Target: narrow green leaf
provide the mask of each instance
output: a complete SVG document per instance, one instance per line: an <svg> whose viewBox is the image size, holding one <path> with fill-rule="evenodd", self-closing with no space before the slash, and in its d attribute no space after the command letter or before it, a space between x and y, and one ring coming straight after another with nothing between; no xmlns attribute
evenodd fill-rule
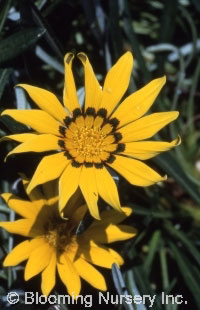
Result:
<svg viewBox="0 0 200 310"><path fill-rule="evenodd" d="M43 30L44 34L44 37L49 45L54 51L61 60L63 61L63 56L64 50L60 42L52 29L50 25L47 21L43 16L40 11L32 1L21 0L20 2L21 6L20 12L23 19L25 23L30 25L32 24L39 28Z"/></svg>
<svg viewBox="0 0 200 310"><path fill-rule="evenodd" d="M165 290L167 289L169 285L168 270L166 254L166 249L162 246L159 252L160 256L160 260L162 273L163 289Z"/></svg>
<svg viewBox="0 0 200 310"><path fill-rule="evenodd" d="M112 43L115 56L115 60L116 60L121 56L123 43L122 42L122 37L121 28L119 24L120 19L119 18L119 5L118 1L109 1L109 21L111 36Z"/></svg>
<svg viewBox="0 0 200 310"><path fill-rule="evenodd" d="M149 274L152 269L151 266L154 258L159 246L161 236L161 232L158 230L154 232L152 237L149 243L149 251L147 256L144 262L144 269L147 275Z"/></svg>
<svg viewBox="0 0 200 310"><path fill-rule="evenodd" d="M6 61L13 59L36 42L45 32L45 30L40 28L30 28L28 29L24 29L18 32L11 35L7 38L3 40L0 41L0 64L4 63Z"/></svg>
<svg viewBox="0 0 200 310"><path fill-rule="evenodd" d="M1 4L2 6L0 8L0 32L2 31L5 21L7 17L10 6L11 6L12 0L4 0Z"/></svg>
<svg viewBox="0 0 200 310"><path fill-rule="evenodd" d="M139 288L141 295L151 295L151 296L155 295L155 293L152 288L151 285L151 284L142 266L137 266L139 267L134 267L133 270L135 278L136 283ZM162 310L161 302L160 302L159 298L155 298L153 306L153 309L160 310ZM148 301L147 307L149 307L149 303Z"/></svg>
<svg viewBox="0 0 200 310"><path fill-rule="evenodd" d="M10 131L9 134L12 133L23 133L28 131L27 127L20 123L16 121L12 118L10 116L4 115L0 118L0 122L2 122L9 130Z"/></svg>
<svg viewBox="0 0 200 310"><path fill-rule="evenodd" d="M136 35L134 31L132 18L130 14L130 10L129 5L127 0L124 0L121 4L121 9L125 10L124 11L123 24L123 28L128 39L129 40L133 50L134 51L134 55L138 62L140 69L142 73L143 79L145 83L149 81L151 76L149 71L147 69L144 57L143 57L139 43Z"/></svg>
<svg viewBox="0 0 200 310"><path fill-rule="evenodd" d="M172 237L176 238L181 241L191 254L199 265L200 265L200 253L199 251L191 240L187 237L185 233L181 231L174 228L170 223L166 223L165 226L166 227L168 232L170 233Z"/></svg>
<svg viewBox="0 0 200 310"><path fill-rule="evenodd" d="M191 263L187 260L184 254L174 243L170 242L169 243L169 244L174 256L178 267L181 273L184 280L185 284L188 288L192 294L195 300L198 307L200 307L200 299L199 295L200 287L199 283L196 280L196 275L194 274L193 273L190 267Z"/></svg>
<svg viewBox="0 0 200 310"><path fill-rule="evenodd" d="M173 217L173 214L171 212L163 210L154 210L137 205L133 204L134 214L138 215L142 215L150 217L164 219L168 219ZM131 203L128 205L132 206Z"/></svg>
<svg viewBox="0 0 200 310"><path fill-rule="evenodd" d="M8 68L4 68L6 69L0 69L0 99L1 99L5 86L12 71L12 69Z"/></svg>
<svg viewBox="0 0 200 310"><path fill-rule="evenodd" d="M165 171L168 175L172 177L177 181L179 185L183 187L183 188L196 202L196 203L200 204L200 193L198 187L190 180L186 174L183 169L174 157L169 153L165 153L165 154L160 155L153 159L153 161Z"/></svg>

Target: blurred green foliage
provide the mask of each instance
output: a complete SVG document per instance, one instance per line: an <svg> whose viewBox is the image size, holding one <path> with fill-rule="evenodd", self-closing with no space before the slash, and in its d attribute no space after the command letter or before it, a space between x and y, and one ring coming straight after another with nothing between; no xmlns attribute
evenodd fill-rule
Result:
<svg viewBox="0 0 200 310"><path fill-rule="evenodd" d="M135 62L128 93L133 92L151 80L164 74L167 76L167 83L153 107L152 111L180 110L179 120L162 131L156 138L170 141L180 134L183 143L173 151L159 156L149 163L161 172L169 174L166 183L143 189L131 186L123 179L119 179L119 188L122 204L132 206L135 214L127 221L138 228L138 235L133 241L116 244L116 248L124 255L126 262L122 270L129 293L134 294L147 294L158 295L153 309L175 310L180 309L200 309L200 194L199 190L200 180L199 124L200 114L199 104L200 94L200 63L199 56L200 44L199 21L200 5L198 0L118 0L114 1L86 0L79 1L61 0L41 0L36 1L14 0L1 0L0 8L0 112L6 108L27 108L34 107L22 90L13 89L17 83L24 82L51 90L61 99L63 84L63 56L67 51L87 53L101 84L107 71L116 60L127 50L132 51ZM41 157L28 154L13 156L4 162L5 156L15 143L2 142L0 146L1 174L1 193L13 189L12 185L18 177L18 172L28 172L30 177ZM0 309L8 309L5 297L10 289L18 289L22 293L27 290L39 291L39 281L34 279L28 284L24 283L22 267L11 269L0 269ZM0 135L28 131L28 129L7 117L0 117ZM13 237L0 230L0 256L1 262L13 245ZM184 300L183 304L162 304L161 292L172 295L182 295ZM80 92L83 85L83 70L78 62L74 67L77 84ZM14 215L1 201L0 208L0 220L13 219ZM111 291L115 292L110 272L104 272ZM133 309L127 305L109 305L109 309ZM82 294L97 294L84 283ZM75 306L62 306L62 309L81 308ZM138 310L144 310L146 306L138 305ZM21 304L12 309L23 309ZM37 306L29 309L41 309ZM102 306L95 305L97 310Z"/></svg>

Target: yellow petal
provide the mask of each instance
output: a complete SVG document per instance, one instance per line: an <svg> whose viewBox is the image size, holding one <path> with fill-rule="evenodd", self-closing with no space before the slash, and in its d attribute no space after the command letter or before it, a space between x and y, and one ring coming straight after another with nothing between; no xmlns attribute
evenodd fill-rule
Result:
<svg viewBox="0 0 200 310"><path fill-rule="evenodd" d="M31 180L27 189L27 191L29 194L32 190L34 188L38 185L58 178L69 163L70 162L66 157L63 152L62 152L55 154L46 156L42 159L37 168Z"/></svg>
<svg viewBox="0 0 200 310"><path fill-rule="evenodd" d="M8 153L7 157L11 155L12 154L14 154L26 152L44 152L54 150L59 150L60 148L58 144L58 142L59 138L57 136L49 134L42 134L40 135L36 135L32 138L23 143L16 147L10 152Z"/></svg>
<svg viewBox="0 0 200 310"><path fill-rule="evenodd" d="M0 115L7 115L11 117L17 121L25 125L29 126L36 131L40 133L47 133L60 136L59 129L59 122L57 121L47 113L45 111L37 110L31 109L33 110L16 110L12 109L14 110L6 110Z"/></svg>
<svg viewBox="0 0 200 310"><path fill-rule="evenodd" d="M149 186L154 184L155 183L166 180L166 176L162 177L156 172L145 164L144 163L134 159L116 155L115 157L116 157L115 161L111 164L107 164L118 172L133 185L142 186Z"/></svg>
<svg viewBox="0 0 200 310"><path fill-rule="evenodd" d="M42 187L45 199L49 202L48 203L49 206L54 204L58 202L58 185L56 181L55 180L53 181L49 181L51 182L44 183Z"/></svg>
<svg viewBox="0 0 200 310"><path fill-rule="evenodd" d="M111 117L116 118L120 121L118 127L120 127L139 118L145 114L150 108L155 100L166 81L166 77L164 75L164 77L156 79L152 81L142 88L135 92L129 96L121 103Z"/></svg>
<svg viewBox="0 0 200 310"><path fill-rule="evenodd" d="M76 209L75 210L76 206L73 208L75 209L74 212L72 212L70 216L69 215L70 220L74 225L76 227L80 224L81 220L83 220L84 217L86 213L87 209L87 205L86 204L81 206L80 206ZM67 205L66 211L68 211L68 207ZM68 212L66 212L66 217L68 214Z"/></svg>
<svg viewBox="0 0 200 310"><path fill-rule="evenodd" d="M48 243L44 241L42 245L41 245L31 252L27 263L25 269L24 277L26 281L28 280L42 271L47 267L50 262L52 255L54 250L53 249Z"/></svg>
<svg viewBox="0 0 200 310"><path fill-rule="evenodd" d="M93 266L83 259L81 258L79 258L74 261L74 264L80 276L86 281L94 287L99 290L101 290L106 291L107 289L106 283L104 278L100 272L96 270Z"/></svg>
<svg viewBox="0 0 200 310"><path fill-rule="evenodd" d="M6 257L3 263L4 268L5 267L9 266L13 266L17 265L28 258L29 255L31 250L30 247L30 243L27 239L26 241L22 242L13 249Z"/></svg>
<svg viewBox="0 0 200 310"><path fill-rule="evenodd" d="M25 142L37 136L35 135L37 134L29 133L25 133L23 134L15 134L3 137L0 140L0 142L8 140L13 140L19 142Z"/></svg>
<svg viewBox="0 0 200 310"><path fill-rule="evenodd" d="M138 159L144 160L149 159L157 155L161 152L167 151L181 143L181 141L180 137L177 137L176 139L171 142L150 141L143 141L126 143L125 145L125 149L122 153L126 155L128 155Z"/></svg>
<svg viewBox="0 0 200 310"><path fill-rule="evenodd" d="M117 187L112 177L105 167L103 165L103 168L99 169L95 169L96 181L97 185L97 189L100 196L110 205L117 210L122 212L122 211L119 199Z"/></svg>
<svg viewBox="0 0 200 310"><path fill-rule="evenodd" d="M179 113L180 112L174 111L170 112L166 112L154 113L150 115L143 117L140 119L125 126L118 131L122 134L122 140L119 142L129 142L141 140L150 138L166 125L174 120L178 117Z"/></svg>
<svg viewBox="0 0 200 310"><path fill-rule="evenodd" d="M111 224L107 226L107 227L102 224L102 226L94 226L90 228L84 233L86 238L93 240L96 243L111 243L113 242L126 240L132 238L136 235L136 229L130 226L126 225L113 225Z"/></svg>
<svg viewBox="0 0 200 310"><path fill-rule="evenodd" d="M5 229L10 233L17 234L19 234L26 237L30 235L31 228L33 224L33 220L27 219L21 219L11 222L0 222L0 227L1 227Z"/></svg>
<svg viewBox="0 0 200 310"><path fill-rule="evenodd" d="M78 188L74 194L72 195L67 204L67 206L64 211L66 215L67 218L72 218L76 209L77 209L85 204L85 201L81 192L80 188L78 186Z"/></svg>
<svg viewBox="0 0 200 310"><path fill-rule="evenodd" d="M113 257L118 265L119 266L124 264L124 260L123 259L117 252L110 248L109 247L109 252Z"/></svg>
<svg viewBox="0 0 200 310"><path fill-rule="evenodd" d="M128 87L133 64L133 58L131 53L129 52L128 52L124 54L110 70L107 75L104 83L103 92L103 96L102 101L100 105L100 108L105 108L107 111L107 116L111 115L110 114L121 99Z"/></svg>
<svg viewBox="0 0 200 310"><path fill-rule="evenodd" d="M57 98L54 94L44 89L25 84L19 84L16 86L19 86L23 88L27 91L29 95L39 108L46 112L54 118L63 123L63 119L67 116L67 113Z"/></svg>
<svg viewBox="0 0 200 310"><path fill-rule="evenodd" d="M116 212L118 211L111 209L113 210L108 210L101 212L101 221L95 221L92 223L92 227L93 225L95 226L108 225L112 223L113 224L117 224L121 222L127 218L127 217L131 215L133 211L132 208L128 207L122 207L122 211L124 212Z"/></svg>
<svg viewBox="0 0 200 310"><path fill-rule="evenodd" d="M78 187L81 170L81 167L73 167L70 163L66 168L61 177L59 181L59 196L60 194L59 203L59 208L60 212L61 212L67 203L70 197L74 194Z"/></svg>
<svg viewBox="0 0 200 310"><path fill-rule="evenodd" d="M79 53L78 56L84 66L85 72L85 109L86 111L88 107L93 107L97 111L101 102L102 96L102 90L96 77L94 73L91 65L86 54L82 53Z"/></svg>
<svg viewBox="0 0 200 310"><path fill-rule="evenodd" d="M88 167L83 166L82 169L80 177L79 185L87 204L90 212L93 217L97 219L100 219L98 207L97 203L98 199L98 193L94 168L92 167L86 168Z"/></svg>
<svg viewBox="0 0 200 310"><path fill-rule="evenodd" d="M79 255L83 258L92 263L95 265L96 265L107 268L112 268L112 264L117 262L117 261L110 253L108 248L101 246L98 245L98 246L93 243L92 241L90 245L83 244L80 246Z"/></svg>
<svg viewBox="0 0 200 310"><path fill-rule="evenodd" d="M23 200L16 196L10 193L5 193L0 196L5 200L5 202L8 204L9 208L13 210L17 213L23 217L29 218L30 219L37 216L37 210L32 203L26 200Z"/></svg>
<svg viewBox="0 0 200 310"><path fill-rule="evenodd" d="M75 269L74 265L68 257L67 255L62 255L60 258L60 263L57 263L58 272L60 277L62 281L66 287L70 295L72 295L75 297L80 293L81 285L80 278L78 274L76 269Z"/></svg>
<svg viewBox="0 0 200 310"><path fill-rule="evenodd" d="M65 72L65 79L64 90L63 99L65 107L72 113L76 108L80 108L78 101L78 98L76 92L76 88L73 76L72 69L72 61L74 57L75 56L71 53L67 53L64 58Z"/></svg>
<svg viewBox="0 0 200 310"><path fill-rule="evenodd" d="M47 296L48 296L51 291L54 287L55 286L56 270L56 254L57 253L53 252L49 263L45 269L43 270L42 274L42 278L41 289L43 294Z"/></svg>
<svg viewBox="0 0 200 310"><path fill-rule="evenodd" d="M32 240L31 241L27 240L21 243L12 249L12 250L6 257L3 263L4 268L5 267L10 266L14 266L20 264L20 263L28 258L30 254L35 248L37 246L41 245L43 242L44 241L40 238L36 238Z"/></svg>
<svg viewBox="0 0 200 310"><path fill-rule="evenodd" d="M35 213L36 212L38 213L41 209L46 203L46 200L44 196L41 191L37 188L36 188L30 192L32 193L28 193L27 190L30 180L25 177L25 175L21 174L19 175L21 176L24 188L27 195L34 204Z"/></svg>

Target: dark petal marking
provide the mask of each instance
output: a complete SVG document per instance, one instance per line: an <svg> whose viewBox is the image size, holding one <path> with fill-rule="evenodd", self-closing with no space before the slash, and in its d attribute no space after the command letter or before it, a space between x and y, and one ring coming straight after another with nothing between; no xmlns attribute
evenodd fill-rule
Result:
<svg viewBox="0 0 200 310"><path fill-rule="evenodd" d="M71 164L72 164L73 167L79 168L82 164L74 160L73 160Z"/></svg>
<svg viewBox="0 0 200 310"><path fill-rule="evenodd" d="M103 163L94 163L95 167L95 168L100 169L104 168L103 167Z"/></svg>
<svg viewBox="0 0 200 310"><path fill-rule="evenodd" d="M116 157L111 154L107 160L106 161L107 163L112 164L116 159Z"/></svg>
<svg viewBox="0 0 200 310"><path fill-rule="evenodd" d="M72 155L68 152L70 151L65 151L64 155L68 158L66 159L73 159Z"/></svg>
<svg viewBox="0 0 200 310"><path fill-rule="evenodd" d="M73 115L73 116L74 121L77 117L82 115L82 111L78 108L76 108L75 110L74 108Z"/></svg>
<svg viewBox="0 0 200 310"><path fill-rule="evenodd" d="M116 143L120 141L122 138L122 134L118 132L116 132L112 135L114 135L115 141Z"/></svg>
<svg viewBox="0 0 200 310"><path fill-rule="evenodd" d="M88 107L86 111L86 115L88 115L95 116L96 114L95 109L91 107Z"/></svg>
<svg viewBox="0 0 200 310"><path fill-rule="evenodd" d="M93 167L93 163L91 162L84 162L85 167L89 168L92 167Z"/></svg>
<svg viewBox="0 0 200 310"><path fill-rule="evenodd" d="M115 152L124 152L126 147L124 143L119 143L117 146L117 148Z"/></svg>
<svg viewBox="0 0 200 310"><path fill-rule="evenodd" d="M59 126L59 130L60 134L64 136L65 138L65 134L66 128L62 126Z"/></svg>
<svg viewBox="0 0 200 310"><path fill-rule="evenodd" d="M74 56L73 53L69 53L68 57L66 59L66 63L69 64L71 60Z"/></svg>
<svg viewBox="0 0 200 310"><path fill-rule="evenodd" d="M64 140L58 140L58 144L61 148L65 148L65 144Z"/></svg>
<svg viewBox="0 0 200 310"><path fill-rule="evenodd" d="M68 127L72 121L72 120L68 115L64 120L65 125Z"/></svg>
<svg viewBox="0 0 200 310"><path fill-rule="evenodd" d="M111 118L113 119L108 120L108 124L109 123L115 128L119 125L120 121L116 118Z"/></svg>
<svg viewBox="0 0 200 310"><path fill-rule="evenodd" d="M104 108L102 108L98 110L97 115L102 116L100 117L106 118L107 114L107 110Z"/></svg>

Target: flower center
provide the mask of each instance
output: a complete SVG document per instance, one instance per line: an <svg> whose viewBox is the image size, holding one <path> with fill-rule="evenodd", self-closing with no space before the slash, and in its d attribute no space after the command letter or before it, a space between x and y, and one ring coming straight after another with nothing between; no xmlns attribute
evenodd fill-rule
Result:
<svg viewBox="0 0 200 310"><path fill-rule="evenodd" d="M51 246L55 248L58 253L59 253L63 252L66 246L70 244L73 236L72 232L72 228L69 221L67 219L66 221L56 217L49 219L50 220L45 223L44 229L45 231L44 236L46 240Z"/></svg>
<svg viewBox="0 0 200 310"><path fill-rule="evenodd" d="M73 118L68 117L64 120L66 127L60 127L60 132L63 136L63 140L59 140L59 146L66 151L65 153L68 158L73 160L74 165L79 165L84 164L87 166L92 166L93 164L99 167L105 162L110 162L114 157L112 154L119 151L119 141L122 138L120 134L116 132L116 128L119 122L115 119L106 119L105 114L106 114L104 109L100 109L97 114L93 108L88 108L85 114L82 114L81 110L77 109L78 111L75 110L73 114Z"/></svg>

